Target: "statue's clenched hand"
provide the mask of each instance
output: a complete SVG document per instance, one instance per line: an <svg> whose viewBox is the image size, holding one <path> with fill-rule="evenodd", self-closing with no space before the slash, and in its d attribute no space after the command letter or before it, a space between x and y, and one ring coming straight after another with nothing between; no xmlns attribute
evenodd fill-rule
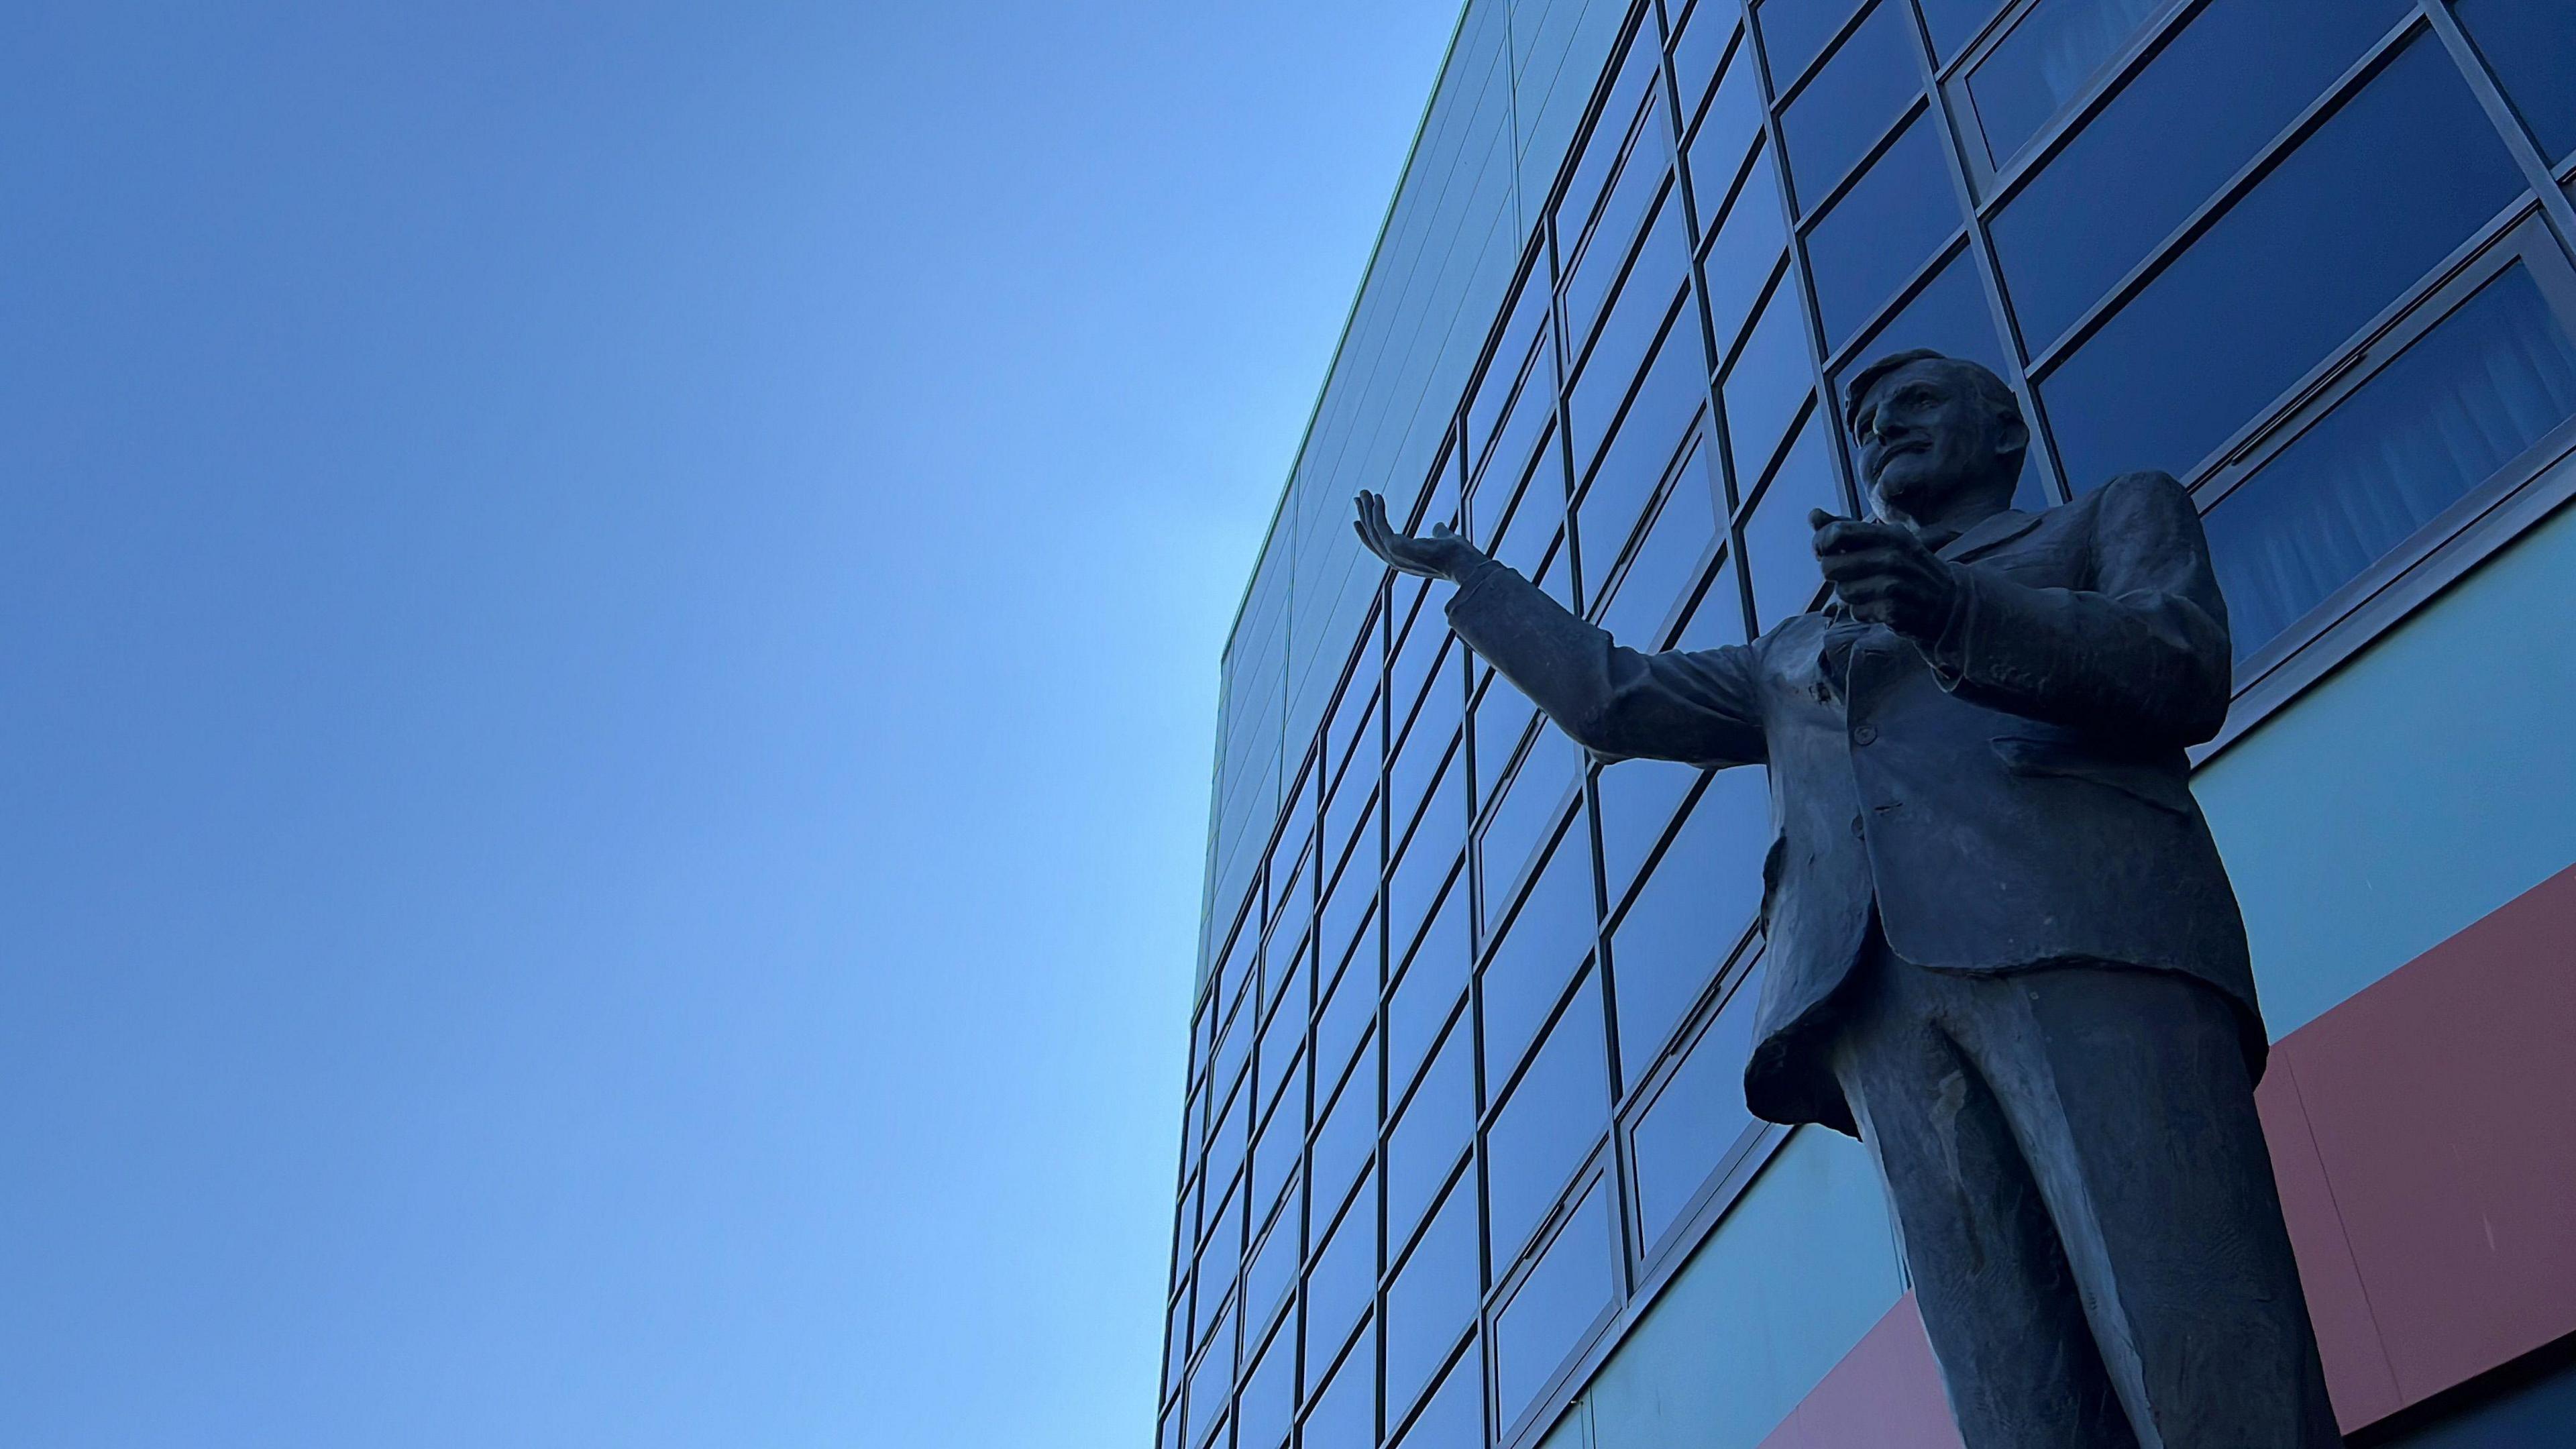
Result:
<svg viewBox="0 0 2576 1449"><path fill-rule="evenodd" d="M1445 524L1435 524L1428 536L1413 536L1400 531L1390 523L1383 498L1365 490L1357 495L1354 527L1365 546L1392 567L1403 573L1457 581L1487 557Z"/></svg>
<svg viewBox="0 0 2576 1449"><path fill-rule="evenodd" d="M1908 637L1927 642L1937 638L1946 625L1959 587L1948 566L1910 530L1896 524L1840 518L1819 509L1811 512L1815 549L1823 574L1856 620L1883 624Z"/></svg>

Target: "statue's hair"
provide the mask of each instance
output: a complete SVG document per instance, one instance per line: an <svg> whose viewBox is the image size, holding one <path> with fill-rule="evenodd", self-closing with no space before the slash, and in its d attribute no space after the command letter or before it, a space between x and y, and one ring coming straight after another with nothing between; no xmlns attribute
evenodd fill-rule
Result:
<svg viewBox="0 0 2576 1449"><path fill-rule="evenodd" d="M1918 348L1895 353L1871 362L1852 376L1845 388L1844 413L1846 424L1856 424L1861 403L1879 381L1900 368L1922 360L1944 362L1970 377L1981 399L1999 415L2024 420L2019 400L2007 383L1990 369L1972 360L1950 356L1935 350Z"/></svg>

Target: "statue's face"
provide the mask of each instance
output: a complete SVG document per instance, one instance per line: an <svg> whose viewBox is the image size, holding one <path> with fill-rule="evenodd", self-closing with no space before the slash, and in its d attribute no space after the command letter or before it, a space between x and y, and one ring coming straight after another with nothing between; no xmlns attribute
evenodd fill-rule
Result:
<svg viewBox="0 0 2576 1449"><path fill-rule="evenodd" d="M1934 516L1962 492L1995 479L2002 461L2002 423L1961 370L1936 359L1908 363L1876 381L1854 416L1862 472L1883 515L1917 519Z"/></svg>

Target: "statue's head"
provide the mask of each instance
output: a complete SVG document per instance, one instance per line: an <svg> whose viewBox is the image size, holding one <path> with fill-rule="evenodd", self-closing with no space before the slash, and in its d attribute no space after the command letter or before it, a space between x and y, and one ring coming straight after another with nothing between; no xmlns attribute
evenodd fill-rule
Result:
<svg viewBox="0 0 2576 1449"><path fill-rule="evenodd" d="M1890 521L1909 522L1936 517L1971 497L2009 506L2029 447L2029 433L2014 392L1994 373L1978 363L1926 350L1912 350L1885 357L1861 369L1846 386L1846 415L1859 448L1860 472L1875 513Z"/></svg>

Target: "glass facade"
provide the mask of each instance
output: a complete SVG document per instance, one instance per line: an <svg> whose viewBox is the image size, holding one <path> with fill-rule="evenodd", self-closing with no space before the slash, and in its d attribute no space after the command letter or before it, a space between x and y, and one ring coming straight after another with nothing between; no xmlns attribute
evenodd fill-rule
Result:
<svg viewBox="0 0 2576 1449"><path fill-rule="evenodd" d="M1769 803L1760 773L1590 761L1448 634L1442 585L1386 576L1347 536L1350 493L1378 487L1416 528L1445 520L1637 648L1738 643L1817 602L1806 511L1856 506L1832 388L1869 356L1924 345L1986 361L2018 392L2035 428L2025 507L2060 502L2133 468L2171 471L2196 490L2237 626L2241 728L2394 619L2392 600L2437 587L2500 501L2553 485L2545 466L2576 448L2576 216L2565 189L2576 144L2576 37L2563 0L1526 0L1471 3L1228 649L1170 1290L1162 1449L1528 1445L1787 1136L1742 1108Z"/></svg>

